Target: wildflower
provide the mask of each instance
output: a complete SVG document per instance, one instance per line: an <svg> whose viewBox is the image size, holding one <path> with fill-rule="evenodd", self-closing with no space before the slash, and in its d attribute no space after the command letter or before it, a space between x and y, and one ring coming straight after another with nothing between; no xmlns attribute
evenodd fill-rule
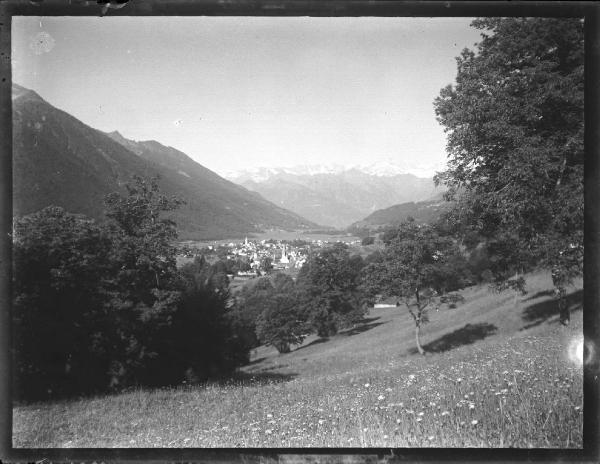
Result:
<svg viewBox="0 0 600 464"><path fill-rule="evenodd" d="M474 395L474 392L469 392L469 395L472 396Z"/></svg>
<svg viewBox="0 0 600 464"><path fill-rule="evenodd" d="M266 416L267 418L271 418L274 416L271 414L267 414Z"/></svg>
<svg viewBox="0 0 600 464"><path fill-rule="evenodd" d="M368 428L364 428L363 431L363 432L367 432L368 430Z"/></svg>
<svg viewBox="0 0 600 464"><path fill-rule="evenodd" d="M432 441L434 438L434 436L429 436L428 439L430 441Z"/></svg>
<svg viewBox="0 0 600 464"><path fill-rule="evenodd" d="M478 424L478 420L472 420L471 423L472 425L476 425Z"/></svg>
<svg viewBox="0 0 600 464"><path fill-rule="evenodd" d="M397 418L396 421L397 424L400 424L401 423L401 419Z"/></svg>
<svg viewBox="0 0 600 464"><path fill-rule="evenodd" d="M469 395L464 395L464 398L467 399L469 398Z"/></svg>
<svg viewBox="0 0 600 464"><path fill-rule="evenodd" d="M412 375L410 375L407 377L411 380L414 380L415 378L415 376L411 374Z"/></svg>
<svg viewBox="0 0 600 464"><path fill-rule="evenodd" d="M575 409L577 411L578 411L582 408L580 406L576 406Z"/></svg>
<svg viewBox="0 0 600 464"><path fill-rule="evenodd" d="M383 437L384 439L388 439L389 438L388 435L384 435Z"/></svg>
<svg viewBox="0 0 600 464"><path fill-rule="evenodd" d="M421 422L422 420L421 416L420 418L419 416L416 420L417 422Z"/></svg>
<svg viewBox="0 0 600 464"><path fill-rule="evenodd" d="M422 411L418 413L419 416L423 416L424 414L424 412Z"/></svg>
<svg viewBox="0 0 600 464"><path fill-rule="evenodd" d="M386 388L386 390L384 391L388 392L392 392L392 389L390 388Z"/></svg>
<svg viewBox="0 0 600 464"><path fill-rule="evenodd" d="M365 386L363 387L367 388L371 385L368 383L367 383L363 385Z"/></svg>
<svg viewBox="0 0 600 464"><path fill-rule="evenodd" d="M447 411L443 411L441 414L441 416L444 416L449 415L449 412Z"/></svg>
<svg viewBox="0 0 600 464"><path fill-rule="evenodd" d="M474 403L470 403L469 405L469 409L474 409L475 407Z"/></svg>
<svg viewBox="0 0 600 464"><path fill-rule="evenodd" d="M319 425L321 425L326 421L323 419L319 419L318 421Z"/></svg>
<svg viewBox="0 0 600 464"><path fill-rule="evenodd" d="M508 374L508 372L507 370L503 371L502 375L503 374L504 375Z"/></svg>
<svg viewBox="0 0 600 464"><path fill-rule="evenodd" d="M463 422L462 420L460 423L460 426L464 426L465 424L464 420Z"/></svg>
<svg viewBox="0 0 600 464"><path fill-rule="evenodd" d="M385 396L381 395L379 395L378 400L381 401L385 399Z"/></svg>
<svg viewBox="0 0 600 464"><path fill-rule="evenodd" d="M436 406L436 403L434 402L429 402L429 406L434 407Z"/></svg>
<svg viewBox="0 0 600 464"><path fill-rule="evenodd" d="M272 434L272 430L270 429L266 429L265 432L267 434Z"/></svg>
<svg viewBox="0 0 600 464"><path fill-rule="evenodd" d="M458 383L462 382L462 378L458 377L460 378L456 378L458 379L456 380Z"/></svg>

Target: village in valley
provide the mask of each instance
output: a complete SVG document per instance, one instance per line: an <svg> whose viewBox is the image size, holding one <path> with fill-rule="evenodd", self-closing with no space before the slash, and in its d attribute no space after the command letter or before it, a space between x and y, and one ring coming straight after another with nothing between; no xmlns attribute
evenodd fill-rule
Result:
<svg viewBox="0 0 600 464"><path fill-rule="evenodd" d="M220 260L234 265L227 267L230 271L227 275L230 282L235 281L240 282L263 276L275 271L284 272L294 277L306 262L311 254L334 243L343 243L349 246L360 246L361 240L353 236L349 236L343 240L338 238L329 240L325 239L308 237L304 239L299 238L291 240L281 239L262 239L250 238L246 236L243 240L214 242L210 244L203 242L186 241L181 243L177 260L179 266L192 261L197 257L202 256L212 264Z"/></svg>
<svg viewBox="0 0 600 464"><path fill-rule="evenodd" d="M599 9L558 6L550 17L540 8L514 6L512 16L454 17L456 10L431 18L432 9L409 6L410 17L394 16L384 2L338 2L324 9L313 2L261 14L261 1L245 6L248 16L235 16L222 5L199 8L197 16L178 16L167 7L152 15L132 4L119 16L60 15L39 5L7 10L11 65L3 90L13 118L5 137L13 155L2 157L12 201L1 261L9 310L3 321L6 368L2 377L12 402L6 405L5 462L33 462L55 454L71 461L87 450L118 450L118 455L170 448L179 456L213 456L214 450L252 449L251 454L227 452L231 459L264 464L292 463L275 455L315 448L306 458L312 463L329 449L349 449L326 463L347 464L356 450L368 449L369 463L428 456L423 448L439 448L462 459L466 450L495 448L528 461L551 455L600 463L595 451L598 348L593 302L600 287L592 265L600 260L594 243L597 226L587 206L600 196L598 170L583 173L597 149L586 129L598 121L586 119L588 82L600 81L600 73L586 66L600 52Z"/></svg>

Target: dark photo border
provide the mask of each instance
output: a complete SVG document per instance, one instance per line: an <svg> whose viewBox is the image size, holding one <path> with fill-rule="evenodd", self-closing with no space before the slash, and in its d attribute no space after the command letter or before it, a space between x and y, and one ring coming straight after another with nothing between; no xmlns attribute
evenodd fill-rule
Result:
<svg viewBox="0 0 600 464"><path fill-rule="evenodd" d="M8 0L0 2L0 205L0 432L0 462L106 462L110 461L211 462L276 462L281 455L306 455L305 462L321 461L328 455L336 462L342 462L342 455L362 456L363 461L374 462L382 460L479 462L484 461L544 461L600 462L600 410L600 329L600 162L600 2L463 1L333 0L131 0L122 8L106 10L106 16L377 16L453 17L505 16L582 17L585 22L585 210L584 307L583 318L586 346L590 346L590 360L584 367L584 449L499 449L421 448L380 449L376 448L312 449L279 448L273 449L241 449L235 448L213 449L25 449L12 447L11 350L11 295L12 165L11 51L11 21L13 16L101 16L108 0L91 1L75 0ZM112 4L125 3L121 0L112 0Z"/></svg>

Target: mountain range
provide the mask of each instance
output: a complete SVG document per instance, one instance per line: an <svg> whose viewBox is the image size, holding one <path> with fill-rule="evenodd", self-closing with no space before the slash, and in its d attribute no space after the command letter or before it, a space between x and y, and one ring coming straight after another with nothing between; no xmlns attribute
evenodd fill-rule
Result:
<svg viewBox="0 0 600 464"><path fill-rule="evenodd" d="M433 198L442 191L435 186L432 178L423 178L404 172L395 165L372 164L372 165L346 167L334 166L300 166L293 168L257 168L228 175L229 179L251 190L261 194L266 199L311 221L331 227L343 228L366 217L375 211L395 205L412 201L421 201Z"/></svg>
<svg viewBox="0 0 600 464"><path fill-rule="evenodd" d="M185 200L186 204L170 215L178 223L181 239L213 239L239 237L266 229L285 229L289 230L313 228L316 224L265 199L259 194L227 180L199 164L182 152L154 141L135 141L127 139L117 132L105 133L89 126L67 113L52 106L33 91L13 84L13 210L16 217L37 211L48 205L60 206L73 213L81 213L97 219L103 219L105 194L115 191L125 192L124 185L131 180L133 175L150 176L159 175L161 191L169 195L176 195Z"/></svg>

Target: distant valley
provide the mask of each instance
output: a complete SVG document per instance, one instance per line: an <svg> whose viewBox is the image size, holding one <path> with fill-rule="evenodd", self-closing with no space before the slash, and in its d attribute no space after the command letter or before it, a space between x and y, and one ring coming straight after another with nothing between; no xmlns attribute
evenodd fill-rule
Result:
<svg viewBox="0 0 600 464"><path fill-rule="evenodd" d="M407 202L416 202L422 211L421 201L438 201L442 191L435 186L431 178L416 177L391 164L378 164L363 166L299 166L295 168L257 168L228 174L226 179L199 164L184 153L153 140L136 141L125 138L117 131L105 133L88 126L67 113L52 106L34 92L13 84L13 207L15 216L21 216L54 205L98 219L103 217L105 194L115 191L124 191L124 186L134 174L145 176L160 175L160 187L165 193L183 198L187 203L171 215L178 225L181 240L208 240L238 238L271 230L303 230L371 226L385 222L394 223L414 206L407 206ZM437 211L436 206L424 210L428 214Z"/></svg>
<svg viewBox="0 0 600 464"><path fill-rule="evenodd" d="M391 166L371 166L344 168L336 167L332 168L311 166L300 166L296 168L261 168L229 174L228 179L258 193L268 200L313 222L336 228L344 228L355 222L363 219L378 210L402 203L429 200L440 194L441 190L435 186L432 178L423 178L396 170Z"/></svg>

